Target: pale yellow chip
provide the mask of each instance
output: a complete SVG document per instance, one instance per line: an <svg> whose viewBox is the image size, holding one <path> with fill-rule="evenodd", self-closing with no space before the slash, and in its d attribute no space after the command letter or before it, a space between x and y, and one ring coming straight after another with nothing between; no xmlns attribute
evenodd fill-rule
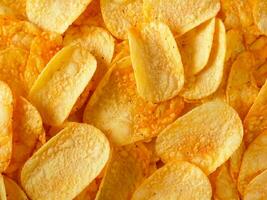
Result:
<svg viewBox="0 0 267 200"><path fill-rule="evenodd" d="M156 104L146 101L137 94L136 85L130 57L125 57L125 58L115 63L113 67L107 73L90 99L84 112L84 122L92 124L104 132L112 141L118 145L123 145L132 143L141 140L148 139L154 137L167 126L175 120L180 114L184 104L182 98L176 97L168 101Z"/></svg>
<svg viewBox="0 0 267 200"><path fill-rule="evenodd" d="M186 73L191 74L196 74L202 70L206 65L208 62L210 55L213 42L213 38L215 29L215 19L213 18L193 29L180 37L176 38L177 43L179 47L181 54Z"/></svg>
<svg viewBox="0 0 267 200"><path fill-rule="evenodd" d="M4 176L4 181L6 190L7 200L28 200L28 199L25 193L24 192L16 182L6 176Z"/></svg>
<svg viewBox="0 0 267 200"><path fill-rule="evenodd" d="M242 52L237 58L233 64L228 78L228 82L226 91L227 99L228 103L238 112L242 120L245 117L251 106L255 100L258 94L259 89L258 88L256 82L253 77L253 70L255 63L254 58L252 53L248 52Z"/></svg>
<svg viewBox="0 0 267 200"><path fill-rule="evenodd" d="M49 31L54 32L61 34L65 32L70 25L79 17L89 4L93 0L67 0L69 1L61 0L55 0L51 1L41 0L27 0L26 9L27 16L30 21L36 24L42 28Z"/></svg>
<svg viewBox="0 0 267 200"><path fill-rule="evenodd" d="M6 200L6 191L4 181L3 175L1 173L0 175L0 199L2 200Z"/></svg>
<svg viewBox="0 0 267 200"><path fill-rule="evenodd" d="M178 119L159 134L156 143L156 150L158 154L164 162L167 162L174 159L183 160L187 160L197 165L207 174L211 173L228 159L239 146L241 143L243 135L243 128L242 123L237 113L227 104L221 101L211 101L195 108Z"/></svg>
<svg viewBox="0 0 267 200"><path fill-rule="evenodd" d="M216 19L215 26L215 31L213 45L210 57L205 69L195 76L191 77L187 79L183 90L181 94L184 98L194 100L203 98L208 96L214 93L218 89L223 78L224 68L224 63L226 51L226 37L224 25L220 19Z"/></svg>
<svg viewBox="0 0 267 200"><path fill-rule="evenodd" d="M244 154L242 162L238 179L238 187L239 191L243 196L245 189L252 179L262 172L267 169L267 132L263 132L265 133L260 134L248 147Z"/></svg>
<svg viewBox="0 0 267 200"><path fill-rule="evenodd" d="M173 35L168 26L165 24L157 22L151 22L151 23L143 27L141 31L134 28L130 30L128 35L129 39L130 51L137 86L137 90L140 96L149 101L154 102L161 102L172 98L177 95L184 85L184 75L183 62L182 64L180 53Z"/></svg>
<svg viewBox="0 0 267 200"><path fill-rule="evenodd" d="M57 53L51 60L42 72L34 84L30 91L29 98L31 102L39 111L43 119L44 123L51 125L58 125L62 124L69 114L76 101L87 85L91 79L96 69L96 62L95 58L91 55L89 51L79 45L69 45Z"/></svg>
<svg viewBox="0 0 267 200"><path fill-rule="evenodd" d="M21 183L28 196L32 199L72 199L82 191L90 182L94 180L104 167L109 157L109 153L110 149L108 141L102 132L90 125L76 123L67 127L51 139L36 152L33 155L25 164L21 172Z"/></svg>
<svg viewBox="0 0 267 200"><path fill-rule="evenodd" d="M257 26L261 32L262 34L267 35L267 4L266 0L256 0L255 2L254 0L253 10L253 14L254 22Z"/></svg>
<svg viewBox="0 0 267 200"><path fill-rule="evenodd" d="M180 1L174 0L144 0L144 9L143 7L145 18L150 21L156 20L161 21L167 24L171 29L175 33L181 35L199 25L209 19L216 16L216 15L220 9L220 0L178 0Z"/></svg>
<svg viewBox="0 0 267 200"><path fill-rule="evenodd" d="M12 93L8 85L1 81L0 82L0 111L1 109L0 118L0 147L1 145L0 152L0 172L3 172L8 166L11 158L12 146L12 125L13 105L13 100Z"/></svg>
<svg viewBox="0 0 267 200"><path fill-rule="evenodd" d="M210 200L212 195L211 186L209 181L206 175L197 167L187 162L183 161L172 161L159 169L143 182L139 188L135 192L131 200L155 200L168 199L183 200L187 199L194 200Z"/></svg>
<svg viewBox="0 0 267 200"><path fill-rule="evenodd" d="M129 199L138 186L141 184L146 177L148 173L149 163L149 153L143 145L137 145L133 144L128 146L123 147L115 148L113 152L110 160L106 169L104 177L102 181L95 200L105 200L109 199L116 200L122 200Z"/></svg>
<svg viewBox="0 0 267 200"><path fill-rule="evenodd" d="M124 1L104 0L100 0L100 2L101 10L104 21L107 28L116 38L121 39L127 39L127 32L129 28L134 27L140 26L143 20L143 15L142 10L143 4L143 0L130 0Z"/></svg>

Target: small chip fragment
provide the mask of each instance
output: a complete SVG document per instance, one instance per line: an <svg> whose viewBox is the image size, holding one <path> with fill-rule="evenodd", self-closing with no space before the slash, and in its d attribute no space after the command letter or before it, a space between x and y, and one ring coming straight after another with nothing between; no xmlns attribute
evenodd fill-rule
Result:
<svg viewBox="0 0 267 200"><path fill-rule="evenodd" d="M7 200L28 200L28 199L25 193L24 192L19 186L16 182L6 176L4 176L4 182L6 190Z"/></svg>

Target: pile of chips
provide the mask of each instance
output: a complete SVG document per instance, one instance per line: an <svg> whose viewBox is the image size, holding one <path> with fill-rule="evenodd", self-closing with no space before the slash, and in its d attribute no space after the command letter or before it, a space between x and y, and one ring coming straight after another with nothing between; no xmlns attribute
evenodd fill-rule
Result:
<svg viewBox="0 0 267 200"><path fill-rule="evenodd" d="M0 200L143 200L263 200L267 198L267 0L42 0L0 0Z"/></svg>

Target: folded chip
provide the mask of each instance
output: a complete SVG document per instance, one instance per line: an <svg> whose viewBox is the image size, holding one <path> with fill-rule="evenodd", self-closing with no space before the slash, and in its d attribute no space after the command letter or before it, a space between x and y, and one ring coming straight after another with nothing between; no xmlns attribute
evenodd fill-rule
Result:
<svg viewBox="0 0 267 200"><path fill-rule="evenodd" d="M239 146L241 143L243 135L243 128L242 123L237 113L227 104L221 101L211 101L195 108L178 119L160 133L156 141L156 151L163 161L166 162L176 159L177 160L187 160L198 166L207 174L211 173L228 159Z"/></svg>
<svg viewBox="0 0 267 200"><path fill-rule="evenodd" d="M76 196L97 177L105 165L109 157L109 149L110 151L109 143L103 133L94 127L89 125L76 123L63 129L62 131L52 138L36 152L33 155L25 164L21 172L21 184L29 197L32 199L72 199Z"/></svg>
<svg viewBox="0 0 267 200"><path fill-rule="evenodd" d="M28 200L28 199L25 193L24 192L16 182L6 176L4 176L4 182L6 191L7 199L8 200Z"/></svg>

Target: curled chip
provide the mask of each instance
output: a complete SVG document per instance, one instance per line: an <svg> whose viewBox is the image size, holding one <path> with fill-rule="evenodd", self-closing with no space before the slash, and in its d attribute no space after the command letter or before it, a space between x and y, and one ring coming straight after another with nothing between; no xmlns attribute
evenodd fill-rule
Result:
<svg viewBox="0 0 267 200"><path fill-rule="evenodd" d="M139 26L143 20L142 8L143 4L143 0L130 0L124 1L104 0L100 0L101 11L103 16L104 22L107 28L116 38L121 39L127 39L127 32L129 28Z"/></svg>
<svg viewBox="0 0 267 200"><path fill-rule="evenodd" d="M69 45L57 53L51 60L47 65L38 78L31 89L29 96L31 102L36 106L40 113L45 123L52 125L61 125L68 116L70 112L76 101L87 85L91 79L96 69L96 59L92 56L88 50L78 45Z"/></svg>
<svg viewBox="0 0 267 200"><path fill-rule="evenodd" d="M90 125L76 123L63 129L62 131L52 138L36 152L33 155L25 164L21 172L21 183L28 196L32 199L72 199L77 195L101 172L109 157L109 151L110 149L108 141L102 132Z"/></svg>
<svg viewBox="0 0 267 200"><path fill-rule="evenodd" d="M228 82L226 91L227 99L228 103L238 112L242 120L246 115L257 96L259 90L257 86L256 82L253 78L253 68L255 63L254 61L253 54L249 52L242 52L237 58L233 64L228 78Z"/></svg>
<svg viewBox="0 0 267 200"><path fill-rule="evenodd" d="M146 101L137 94L136 85L130 57L126 57L115 63L113 67L109 70L90 99L85 109L83 120L87 123L92 124L104 132L112 141L118 145L123 145L133 143L140 140L148 139L154 137L168 125L172 123L180 114L184 104L182 98L176 97L168 101L156 104Z"/></svg>
<svg viewBox="0 0 267 200"><path fill-rule="evenodd" d="M211 54L208 62L204 69L200 73L195 76L189 78L186 82L185 87L181 93L184 98L192 100L200 99L208 96L215 92L218 89L223 78L224 68L224 62L226 50L226 37L224 25L220 19L216 19L215 26L215 31L212 50L211 49Z"/></svg>
<svg viewBox="0 0 267 200"><path fill-rule="evenodd" d="M4 179L1 173L0 176L0 199L2 200L6 200L6 192L5 188Z"/></svg>
<svg viewBox="0 0 267 200"><path fill-rule="evenodd" d="M179 118L172 124L160 133L156 141L156 150L158 154L164 162L167 162L174 159L183 160L187 160L197 165L207 174L209 174L226 161L239 146L241 143L243 135L243 128L242 123L237 113L227 104L221 101L211 101L195 108L183 116Z"/></svg>
<svg viewBox="0 0 267 200"><path fill-rule="evenodd" d="M256 0L253 8L253 14L254 22L257 26L261 32L262 34L267 35L267 4L266 0Z"/></svg>
<svg viewBox="0 0 267 200"><path fill-rule="evenodd" d="M61 34L65 32L68 27L79 17L89 4L92 0L78 0L80 1L72 0L67 0L69 1L61 0L47 1L31 0L27 0L26 9L27 15L30 21L38 25L42 28L52 32L56 32Z"/></svg>
<svg viewBox="0 0 267 200"><path fill-rule="evenodd" d="M202 70L206 65L208 61L210 56L215 28L215 20L214 18L204 23L180 37L176 39L180 50L181 52L183 63L184 64L186 73L191 74L196 74Z"/></svg>
<svg viewBox="0 0 267 200"><path fill-rule="evenodd" d="M102 181L95 200L104 200L108 199L117 200L122 200L129 199L138 186L142 183L146 176L148 172L149 162L149 154L146 148L142 145L137 145L133 144L128 146L123 147L115 148L112 154L112 156L108 164L104 177Z"/></svg>
<svg viewBox="0 0 267 200"><path fill-rule="evenodd" d="M181 200L189 199L192 200L207 200L211 199L212 192L211 190L211 186L207 177L199 168L187 162L183 161L172 161L159 169L143 182L137 189L133 195L132 200L172 199Z"/></svg>
<svg viewBox="0 0 267 200"><path fill-rule="evenodd" d="M24 192L19 186L16 182L6 176L4 176L4 182L6 191L7 199L8 200L28 200L28 199L25 193Z"/></svg>
<svg viewBox="0 0 267 200"><path fill-rule="evenodd" d="M258 95L244 120L245 135L244 136L245 143L246 145L253 141L257 136L267 129L267 81L265 83L260 90L259 94Z"/></svg>
<svg viewBox="0 0 267 200"><path fill-rule="evenodd" d="M15 179L15 180L19 180L19 174L20 170L25 162L32 154L36 150L43 144L45 143L45 132L43 128L42 121L41 117L36 108L31 105L27 100L21 97L16 100L13 115L14 115L13 128L13 136L12 155L10 163L8 167L5 172L9 176Z"/></svg>
<svg viewBox="0 0 267 200"><path fill-rule="evenodd" d="M151 21L156 20L161 21L167 24L175 34L181 35L199 25L209 19L216 16L220 8L220 0L178 0L180 1L174 0L144 0L144 9L143 7L145 18Z"/></svg>
<svg viewBox="0 0 267 200"><path fill-rule="evenodd" d="M248 185L245 190L244 197L243 199L246 200L260 200L267 199L267 170L266 170L260 174L253 179Z"/></svg>
<svg viewBox="0 0 267 200"><path fill-rule="evenodd" d="M244 194L245 189L252 179L262 172L267 169L267 132L263 132L265 133L260 134L248 147L244 154L242 162L238 179L238 187L240 194Z"/></svg>
<svg viewBox="0 0 267 200"><path fill-rule="evenodd" d="M0 172L3 172L8 166L11 158L12 146L12 125L13 105L13 100L12 93L8 85L1 81L0 82L0 108L1 112L0 117L0 142L1 146L0 151Z"/></svg>
<svg viewBox="0 0 267 200"><path fill-rule="evenodd" d="M179 50L178 49L176 42L168 26L162 23L153 22L143 27L140 32L136 29L131 29L128 34L129 38L130 50L133 67L137 86L137 90L140 96L149 101L154 102L159 102L167 100L177 95L184 85L184 71Z"/></svg>

